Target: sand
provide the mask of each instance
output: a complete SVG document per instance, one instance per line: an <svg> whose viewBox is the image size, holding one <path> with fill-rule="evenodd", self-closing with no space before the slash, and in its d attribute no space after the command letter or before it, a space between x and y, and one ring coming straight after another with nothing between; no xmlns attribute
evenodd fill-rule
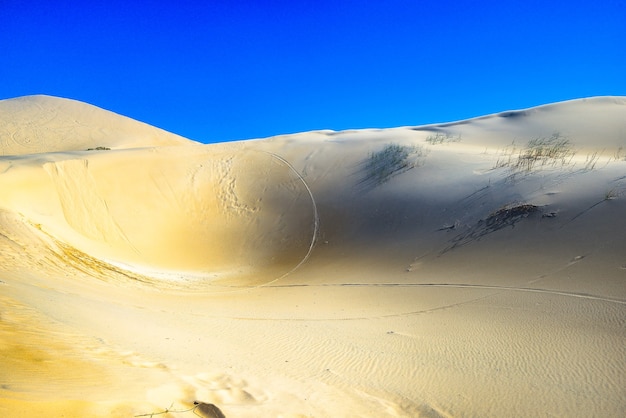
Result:
<svg viewBox="0 0 626 418"><path fill-rule="evenodd" d="M10 417L52 416L289 417L380 417L623 416L626 412L626 97L594 97L444 124L379 130L319 131L248 141L203 145L84 103L44 95L0 100L0 415Z"/></svg>

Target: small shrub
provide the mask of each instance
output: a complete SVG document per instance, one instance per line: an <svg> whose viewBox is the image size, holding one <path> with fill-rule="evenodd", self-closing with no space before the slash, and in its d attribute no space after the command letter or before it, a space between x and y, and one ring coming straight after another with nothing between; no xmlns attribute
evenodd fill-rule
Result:
<svg viewBox="0 0 626 418"><path fill-rule="evenodd" d="M97 146L99 147L92 148L88 148L87 151L100 150L111 150L111 148L102 146Z"/></svg>
<svg viewBox="0 0 626 418"><path fill-rule="evenodd" d="M612 200L617 198L620 196L620 192L616 188L612 188L612 189L606 191L605 193L604 200Z"/></svg>
<svg viewBox="0 0 626 418"><path fill-rule="evenodd" d="M496 230L508 225L513 225L521 219L526 217L530 214L538 211L538 207L536 205L528 204L519 204L521 205L506 206L489 215L485 221L485 224L488 229Z"/></svg>
<svg viewBox="0 0 626 418"><path fill-rule="evenodd" d="M361 183L367 186L374 186L382 184L386 182L391 178L401 173L414 168L417 164L417 158L423 155L423 151L421 147L415 146L406 146L391 143L386 145L382 150L370 154L363 167L364 175Z"/></svg>
<svg viewBox="0 0 626 418"><path fill-rule="evenodd" d="M432 145L436 145L445 143L456 142L461 142L461 135L454 136L448 133L442 133L438 132L437 134L431 135L426 138L426 142Z"/></svg>
<svg viewBox="0 0 626 418"><path fill-rule="evenodd" d="M525 148L521 149L515 159L514 155L516 148L513 143L511 148L505 149L504 158L499 158L493 168L510 167L515 171L530 172L539 167L547 166L568 165L576 152L572 149L571 142L558 132L549 137L542 137L533 139L529 141Z"/></svg>
<svg viewBox="0 0 626 418"><path fill-rule="evenodd" d="M502 207L489 215L484 219L479 220L476 224L458 235L451 240L451 245L443 250L442 254L480 239L485 236L509 226L513 228L519 222L533 214L540 212L540 208L532 204L511 204ZM555 217L556 213L552 212L548 217Z"/></svg>
<svg viewBox="0 0 626 418"><path fill-rule="evenodd" d="M527 147L523 150L519 156L516 164L516 168L526 171L531 171L535 166L539 164L543 166L550 164L555 165L559 164L564 165L568 163L575 154L571 147L570 141L557 132L548 138L536 138L529 141Z"/></svg>

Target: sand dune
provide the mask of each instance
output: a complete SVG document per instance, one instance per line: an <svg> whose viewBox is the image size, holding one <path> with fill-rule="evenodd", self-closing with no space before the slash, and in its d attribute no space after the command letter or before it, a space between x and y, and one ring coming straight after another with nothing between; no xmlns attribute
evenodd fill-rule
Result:
<svg viewBox="0 0 626 418"><path fill-rule="evenodd" d="M171 145L186 145L194 142L179 136L117 114L78 101L42 95L38 95L0 101L0 155L19 155L67 151L77 151L100 147L109 148L128 148Z"/></svg>
<svg viewBox="0 0 626 418"><path fill-rule="evenodd" d="M0 407L3 416L136 416L167 411L168 416L218 416L217 407L225 417L368 416L619 416L624 415L626 295L626 97L601 97L571 101L451 123L380 130L320 131L242 142L202 145L83 103L43 95L0 101L0 357L2 361Z"/></svg>

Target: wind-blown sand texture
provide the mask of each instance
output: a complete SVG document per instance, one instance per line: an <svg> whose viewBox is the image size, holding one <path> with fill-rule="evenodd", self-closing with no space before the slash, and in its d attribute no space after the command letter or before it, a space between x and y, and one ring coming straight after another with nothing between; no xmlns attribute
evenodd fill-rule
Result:
<svg viewBox="0 0 626 418"><path fill-rule="evenodd" d="M250 141L202 145L83 103L41 95L0 101L0 415L7 417L108 416L232 417L383 417L626 416L626 97L601 97L570 101L447 124L379 130L319 131Z"/></svg>

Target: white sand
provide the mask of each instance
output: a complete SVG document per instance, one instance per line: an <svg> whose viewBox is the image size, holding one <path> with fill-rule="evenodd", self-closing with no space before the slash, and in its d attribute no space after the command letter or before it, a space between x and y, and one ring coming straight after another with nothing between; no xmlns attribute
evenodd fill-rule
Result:
<svg viewBox="0 0 626 418"><path fill-rule="evenodd" d="M0 101L0 416L133 416L168 411L172 417L216 416L205 403L215 404L226 417L619 416L626 414L626 97L589 98L447 124L379 130L313 132L237 143L202 145L86 104L43 95Z"/></svg>

